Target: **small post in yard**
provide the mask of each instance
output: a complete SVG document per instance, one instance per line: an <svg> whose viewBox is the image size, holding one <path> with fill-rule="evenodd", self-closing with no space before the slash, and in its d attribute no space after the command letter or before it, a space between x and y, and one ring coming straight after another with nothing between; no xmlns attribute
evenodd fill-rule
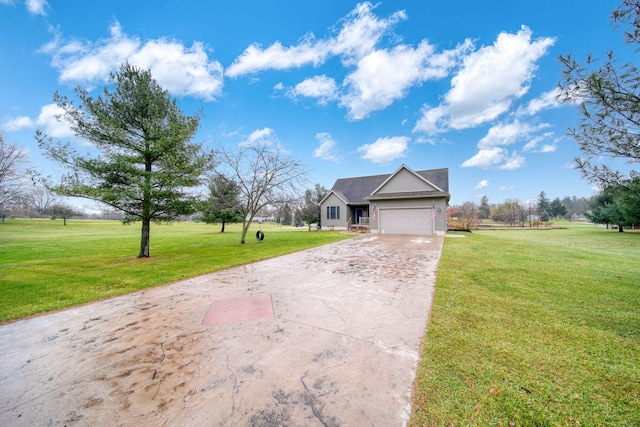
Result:
<svg viewBox="0 0 640 427"><path fill-rule="evenodd" d="M0 223L4 224L5 223L5 219L6 217L5 213L0 213Z"/></svg>

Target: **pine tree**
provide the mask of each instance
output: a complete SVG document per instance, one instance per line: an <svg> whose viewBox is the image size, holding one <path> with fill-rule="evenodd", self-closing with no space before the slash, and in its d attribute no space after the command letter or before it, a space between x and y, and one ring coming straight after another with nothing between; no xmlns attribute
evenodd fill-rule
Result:
<svg viewBox="0 0 640 427"><path fill-rule="evenodd" d="M199 127L200 115L185 116L170 97L152 77L151 73L125 63L117 73L111 73L112 90L105 86L102 96L94 98L85 90L77 88L75 92L82 105L77 108L68 97L55 93L54 99L65 112L64 117L77 136L92 143L99 151L99 155L81 154L68 143L54 141L38 130L36 137L40 146L48 157L71 170L59 184L48 187L62 195L80 197L98 201L124 212L127 222L141 221L142 227L139 257L149 257L150 231L151 222L173 221L186 214L194 212L197 201L189 189L200 184L202 175L211 166L212 154L204 153L200 144L190 142Z"/></svg>
<svg viewBox="0 0 640 427"><path fill-rule="evenodd" d="M549 219L549 214L551 211L550 203L544 191L541 191L538 198L538 202L537 211L541 221L546 223Z"/></svg>

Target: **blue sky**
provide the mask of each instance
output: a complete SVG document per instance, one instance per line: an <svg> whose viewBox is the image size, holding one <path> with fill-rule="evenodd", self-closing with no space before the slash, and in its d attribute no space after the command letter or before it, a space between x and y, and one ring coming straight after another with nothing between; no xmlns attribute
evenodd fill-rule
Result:
<svg viewBox="0 0 640 427"><path fill-rule="evenodd" d="M76 85L98 91L109 74L125 61L149 70L188 115L202 109L204 116L197 139L209 147L221 144L230 146L255 140L280 144L312 170L309 188L318 183L330 189L337 178L392 173L403 163L415 170L449 167L451 204L478 201L485 193L494 204L509 199L530 200L543 191L550 197L593 195L592 187L573 167L573 158L580 155L576 142L566 136L566 128L577 125L577 107L557 104L553 95L563 71L557 56L571 53L582 62L589 52L603 58L608 50L624 53L622 34L610 24L609 15L618 3L610 0L493 0L352 2L343 0L170 1L0 0L0 129L6 141L26 148L30 165L55 178L62 170L41 155L34 138L35 129L78 144L64 124L54 119L58 111L52 101L54 91L71 96Z"/></svg>

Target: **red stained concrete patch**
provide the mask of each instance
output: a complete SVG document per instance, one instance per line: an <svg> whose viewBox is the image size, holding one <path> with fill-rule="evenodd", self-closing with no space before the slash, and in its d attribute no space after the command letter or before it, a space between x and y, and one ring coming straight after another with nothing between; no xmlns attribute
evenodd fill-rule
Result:
<svg viewBox="0 0 640 427"><path fill-rule="evenodd" d="M210 307L200 325L211 325L264 318L274 317L272 303L270 295L244 297L214 301Z"/></svg>

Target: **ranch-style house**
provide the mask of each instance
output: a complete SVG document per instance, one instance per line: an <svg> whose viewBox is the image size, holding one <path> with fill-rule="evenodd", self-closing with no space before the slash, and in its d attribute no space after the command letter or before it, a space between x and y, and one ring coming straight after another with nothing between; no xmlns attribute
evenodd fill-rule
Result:
<svg viewBox="0 0 640 427"><path fill-rule="evenodd" d="M348 230L384 234L406 234L423 235L444 234L447 229L447 209L450 198L448 172L447 168L429 170L415 171L403 164L394 173L389 174L338 179L328 194L321 202L321 228Z"/></svg>

